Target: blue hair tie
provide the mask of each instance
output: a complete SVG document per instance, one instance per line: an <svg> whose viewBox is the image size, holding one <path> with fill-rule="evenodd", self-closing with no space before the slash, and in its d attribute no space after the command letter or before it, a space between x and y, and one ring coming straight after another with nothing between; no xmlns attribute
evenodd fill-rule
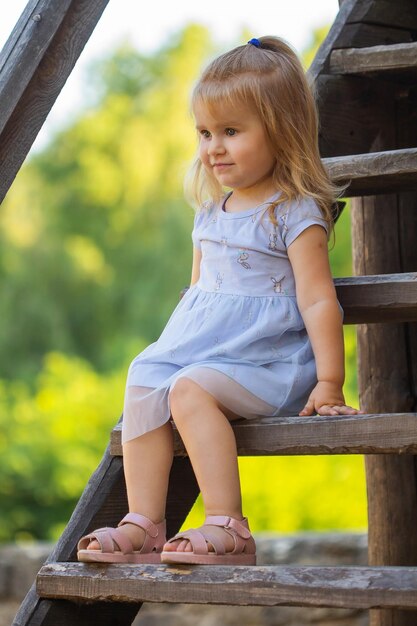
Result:
<svg viewBox="0 0 417 626"><path fill-rule="evenodd" d="M258 48L262 47L261 46L261 43L259 39L255 38L253 38L246 43L253 45Z"/></svg>

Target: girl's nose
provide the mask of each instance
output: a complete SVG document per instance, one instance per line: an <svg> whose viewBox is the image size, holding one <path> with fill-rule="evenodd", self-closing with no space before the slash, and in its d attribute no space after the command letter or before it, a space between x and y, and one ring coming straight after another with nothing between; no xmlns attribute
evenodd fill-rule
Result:
<svg viewBox="0 0 417 626"><path fill-rule="evenodd" d="M221 138L217 138L213 135L209 144L208 151L209 155L223 154L225 151L225 149L222 141Z"/></svg>

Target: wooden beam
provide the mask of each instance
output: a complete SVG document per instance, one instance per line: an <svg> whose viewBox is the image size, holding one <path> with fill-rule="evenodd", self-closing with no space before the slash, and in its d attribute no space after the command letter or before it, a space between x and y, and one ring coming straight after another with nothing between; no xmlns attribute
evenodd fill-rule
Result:
<svg viewBox="0 0 417 626"><path fill-rule="evenodd" d="M361 154L333 157L322 159L323 163L327 169L333 182L340 183L351 182L345 194L350 197L390 193L400 190L414 190L417 185L417 148L407 148L399 150L390 150Z"/></svg>
<svg viewBox="0 0 417 626"><path fill-rule="evenodd" d="M346 24L344 28L335 42L334 48L359 48L377 45L387 45L399 43L412 42L413 38L411 32L400 28L392 28L394 27L362 23L354 23L350 24Z"/></svg>
<svg viewBox="0 0 417 626"><path fill-rule="evenodd" d="M349 22L361 22L415 30L417 29L417 5L415 0L398 0L394 2L391 0L380 0L374 1L364 0L360 0L355 3L354 8L349 17Z"/></svg>
<svg viewBox="0 0 417 626"><path fill-rule="evenodd" d="M386 567L382 568L363 567L277 566L169 566L163 565L121 566L92 566L79 563L57 563L44 566L40 571L37 581L38 593L47 598L69 598L78 602L105 600L124 602L160 602L202 604L252 605L259 606L301 606L368 609L372 607L392 607L417 608L417 568Z"/></svg>
<svg viewBox="0 0 417 626"><path fill-rule="evenodd" d="M417 486L416 457L412 455L367 455L365 459L366 467L368 503L368 556L370 566L417 566ZM358 383L361 407L368 412L377 413L384 411L401 412L414 411L417 405L416 373L417 369L417 324L391 323L393 324L358 325ZM378 274L414 271L417 266L417 192L400 191L395 195L380 195L352 200L352 233L354 270L356 274ZM415 91L397 101L394 112L385 106L385 101L379 102L379 109L386 112L374 149L383 150L387 147L402 148L417 144L416 104ZM371 610L370 626L408 626L417 622L417 611ZM397 13L397 2L388 4ZM403 2L398 2L399 11L404 9Z"/></svg>
<svg viewBox="0 0 417 626"><path fill-rule="evenodd" d="M337 49L332 51L330 58L330 72L333 74L365 74L390 72L401 73L405 71L410 72L415 76L417 72L417 42L388 45L377 45L370 47Z"/></svg>
<svg viewBox="0 0 417 626"><path fill-rule="evenodd" d="M344 324L365 324L375 323L417 321L417 272L396 274L383 274L338 278L334 280L338 298L344 311Z"/></svg>
<svg viewBox="0 0 417 626"><path fill-rule="evenodd" d="M417 413L358 415L349 416L271 417L233 422L232 427L235 434L239 456L308 455L351 454L417 454ZM117 425L111 435L111 454L118 456L123 454L121 442L121 425ZM174 441L175 455L179 457L188 455L177 429L174 426Z"/></svg>
<svg viewBox="0 0 417 626"><path fill-rule="evenodd" d="M109 0L33 0L28 3L4 48L0 56L0 203L6 194L56 99L59 94L106 6Z"/></svg>

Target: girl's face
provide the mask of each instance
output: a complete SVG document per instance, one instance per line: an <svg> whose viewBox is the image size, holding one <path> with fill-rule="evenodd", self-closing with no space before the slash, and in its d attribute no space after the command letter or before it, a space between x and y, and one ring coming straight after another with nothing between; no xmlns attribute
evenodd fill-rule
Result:
<svg viewBox="0 0 417 626"><path fill-rule="evenodd" d="M197 102L194 108L194 112L199 138L199 156L206 170L213 175L222 186L228 187L242 195L258 198L262 201L277 190L273 187L272 175L276 160L264 128L258 116L248 107L241 105L236 106L222 105L210 111L201 102Z"/></svg>

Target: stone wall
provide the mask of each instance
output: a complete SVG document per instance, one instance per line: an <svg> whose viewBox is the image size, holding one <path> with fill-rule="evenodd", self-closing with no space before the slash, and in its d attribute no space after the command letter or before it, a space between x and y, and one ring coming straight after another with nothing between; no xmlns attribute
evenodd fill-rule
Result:
<svg viewBox="0 0 417 626"><path fill-rule="evenodd" d="M177 605L148 603L142 607L135 621L134 626L221 626L367 626L368 622L367 612L345 609L282 607L239 607L192 605ZM299 533L291 535L261 534L255 535L259 565L292 565L365 565L367 561L367 534L357 533ZM0 546L0 626L10 626L12 617L33 581L37 572L52 548L51 544L35 544L28 546Z"/></svg>

